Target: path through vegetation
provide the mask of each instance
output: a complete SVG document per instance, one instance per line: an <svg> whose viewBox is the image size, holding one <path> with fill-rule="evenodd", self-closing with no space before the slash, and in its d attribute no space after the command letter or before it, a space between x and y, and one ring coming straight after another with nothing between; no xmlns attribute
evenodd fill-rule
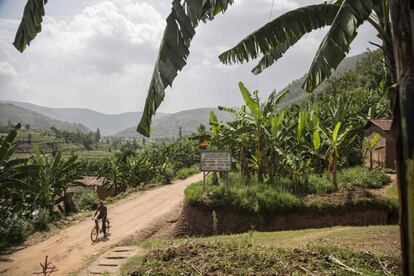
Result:
<svg viewBox="0 0 414 276"><path fill-rule="evenodd" d="M0 274L9 275L30 275L40 270L39 263L44 260L45 256L49 256L49 260L57 267L59 275L66 275L82 266L84 261L106 247L116 244L126 237L134 233L147 227L157 218L168 212L179 204L183 197L185 188L190 184L202 180L202 174L198 174L183 180L177 180L172 185L168 185L142 193L108 206L108 215L111 222L111 233L109 239L105 241L101 241L95 244L91 244L90 237L90 233L93 223L90 219L69 227L44 241L16 252L2 260L0 263Z"/></svg>

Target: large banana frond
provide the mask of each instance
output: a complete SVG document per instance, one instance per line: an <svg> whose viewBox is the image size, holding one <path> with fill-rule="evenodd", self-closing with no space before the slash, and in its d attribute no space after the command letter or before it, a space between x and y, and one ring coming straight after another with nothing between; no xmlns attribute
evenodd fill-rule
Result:
<svg viewBox="0 0 414 276"><path fill-rule="evenodd" d="M263 111L265 115L269 113L270 113L274 112L279 104L280 103L286 98L289 93L289 90L286 90L279 93L275 90L269 95L269 96L265 103L264 104Z"/></svg>
<svg viewBox="0 0 414 276"><path fill-rule="evenodd" d="M19 122L10 132L6 138L4 140L0 148L0 165L4 164L2 163L6 161L7 161L11 154L11 152L13 149L13 143L18 133L18 132L21 128L21 124Z"/></svg>
<svg viewBox="0 0 414 276"><path fill-rule="evenodd" d="M269 67L280 58L281 58L286 51L299 40L302 36L296 36L289 38L287 38L284 42L279 44L278 47L271 48L268 53L264 55L256 66L252 69L252 73L256 75L259 74Z"/></svg>
<svg viewBox="0 0 414 276"><path fill-rule="evenodd" d="M254 73L259 73L272 64L284 54L288 48L295 44L302 36L316 29L324 27L332 23L339 9L339 5L329 4L320 4L303 7L286 13L275 19L246 37L233 48L221 54L219 58L223 63L230 64L238 62L241 63L257 58L261 53L266 55L253 70Z"/></svg>
<svg viewBox="0 0 414 276"><path fill-rule="evenodd" d="M247 119L251 121L255 119L252 116L241 109L225 107L221 106L218 106L218 109L221 111L227 112L233 114L239 119Z"/></svg>
<svg viewBox="0 0 414 276"><path fill-rule="evenodd" d="M307 91L311 92L327 78L331 75L332 70L335 69L344 58L349 51L351 43L356 36L358 27L369 17L372 12L374 5L373 0L344 0L327 34L321 44L316 54L306 78L303 88Z"/></svg>
<svg viewBox="0 0 414 276"><path fill-rule="evenodd" d="M19 52L23 52L25 49L41 30L42 29L41 25L45 11L44 6L47 2L47 0L28 0L25 7L22 19L17 31L13 44Z"/></svg>
<svg viewBox="0 0 414 276"><path fill-rule="evenodd" d="M212 20L217 13L224 12L234 0L185 0L182 5L180 0L174 0L172 4L172 10L170 14L167 18L167 24L161 44L154 70L141 120L137 128L137 131L147 137L150 135L150 126L152 118L165 96L165 90L167 86L171 86L174 79L179 71L185 66L189 51L190 43L195 34L195 29L200 21Z"/></svg>
<svg viewBox="0 0 414 276"><path fill-rule="evenodd" d="M252 96L248 89L246 88L242 82L239 82L239 88L244 101L246 105L250 110L253 116L256 117L260 116L261 113L260 108L260 102L255 100Z"/></svg>

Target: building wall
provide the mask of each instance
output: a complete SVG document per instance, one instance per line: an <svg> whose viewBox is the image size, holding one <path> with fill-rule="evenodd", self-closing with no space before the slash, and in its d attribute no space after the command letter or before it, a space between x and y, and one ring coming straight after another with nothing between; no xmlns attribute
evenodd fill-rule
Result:
<svg viewBox="0 0 414 276"><path fill-rule="evenodd" d="M379 140L373 151L372 155L373 163L373 168L380 169L387 167L387 161L386 163L387 157L387 142L386 138L385 138L379 134L380 136ZM364 165L368 167L370 167L370 155L369 150L368 152L364 146L363 151L363 153L366 153L364 160ZM369 139L371 141L375 134L375 132L372 132L372 133L365 137Z"/></svg>

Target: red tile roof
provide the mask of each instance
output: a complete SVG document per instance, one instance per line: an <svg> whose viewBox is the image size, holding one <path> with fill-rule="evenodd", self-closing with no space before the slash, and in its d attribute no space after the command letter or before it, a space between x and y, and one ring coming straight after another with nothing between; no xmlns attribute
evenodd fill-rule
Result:
<svg viewBox="0 0 414 276"><path fill-rule="evenodd" d="M385 131L389 131L391 130L392 120L387 120L382 119L378 120L370 120L370 124L371 123L375 125Z"/></svg>

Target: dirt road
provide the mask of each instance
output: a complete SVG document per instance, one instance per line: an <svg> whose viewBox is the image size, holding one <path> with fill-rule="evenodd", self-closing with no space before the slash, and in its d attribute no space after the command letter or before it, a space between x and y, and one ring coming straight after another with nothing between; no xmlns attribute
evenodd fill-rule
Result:
<svg viewBox="0 0 414 276"><path fill-rule="evenodd" d="M111 234L108 240L91 245L90 232L94 222L90 220L83 221L75 225L69 227L44 241L16 252L9 256L7 256L10 260L6 262L0 261L0 274L9 275L32 275L40 269L39 262L44 260L45 256L48 255L50 260L59 270L55 275L67 275L69 272L77 270L83 264L84 260L105 247L115 244L129 235L146 227L155 219L161 216L177 206L183 198L183 192L186 186L202 179L202 174L198 174L184 180L175 181L173 184L164 186L156 189L144 192L132 197L108 206L108 215L111 221Z"/></svg>

